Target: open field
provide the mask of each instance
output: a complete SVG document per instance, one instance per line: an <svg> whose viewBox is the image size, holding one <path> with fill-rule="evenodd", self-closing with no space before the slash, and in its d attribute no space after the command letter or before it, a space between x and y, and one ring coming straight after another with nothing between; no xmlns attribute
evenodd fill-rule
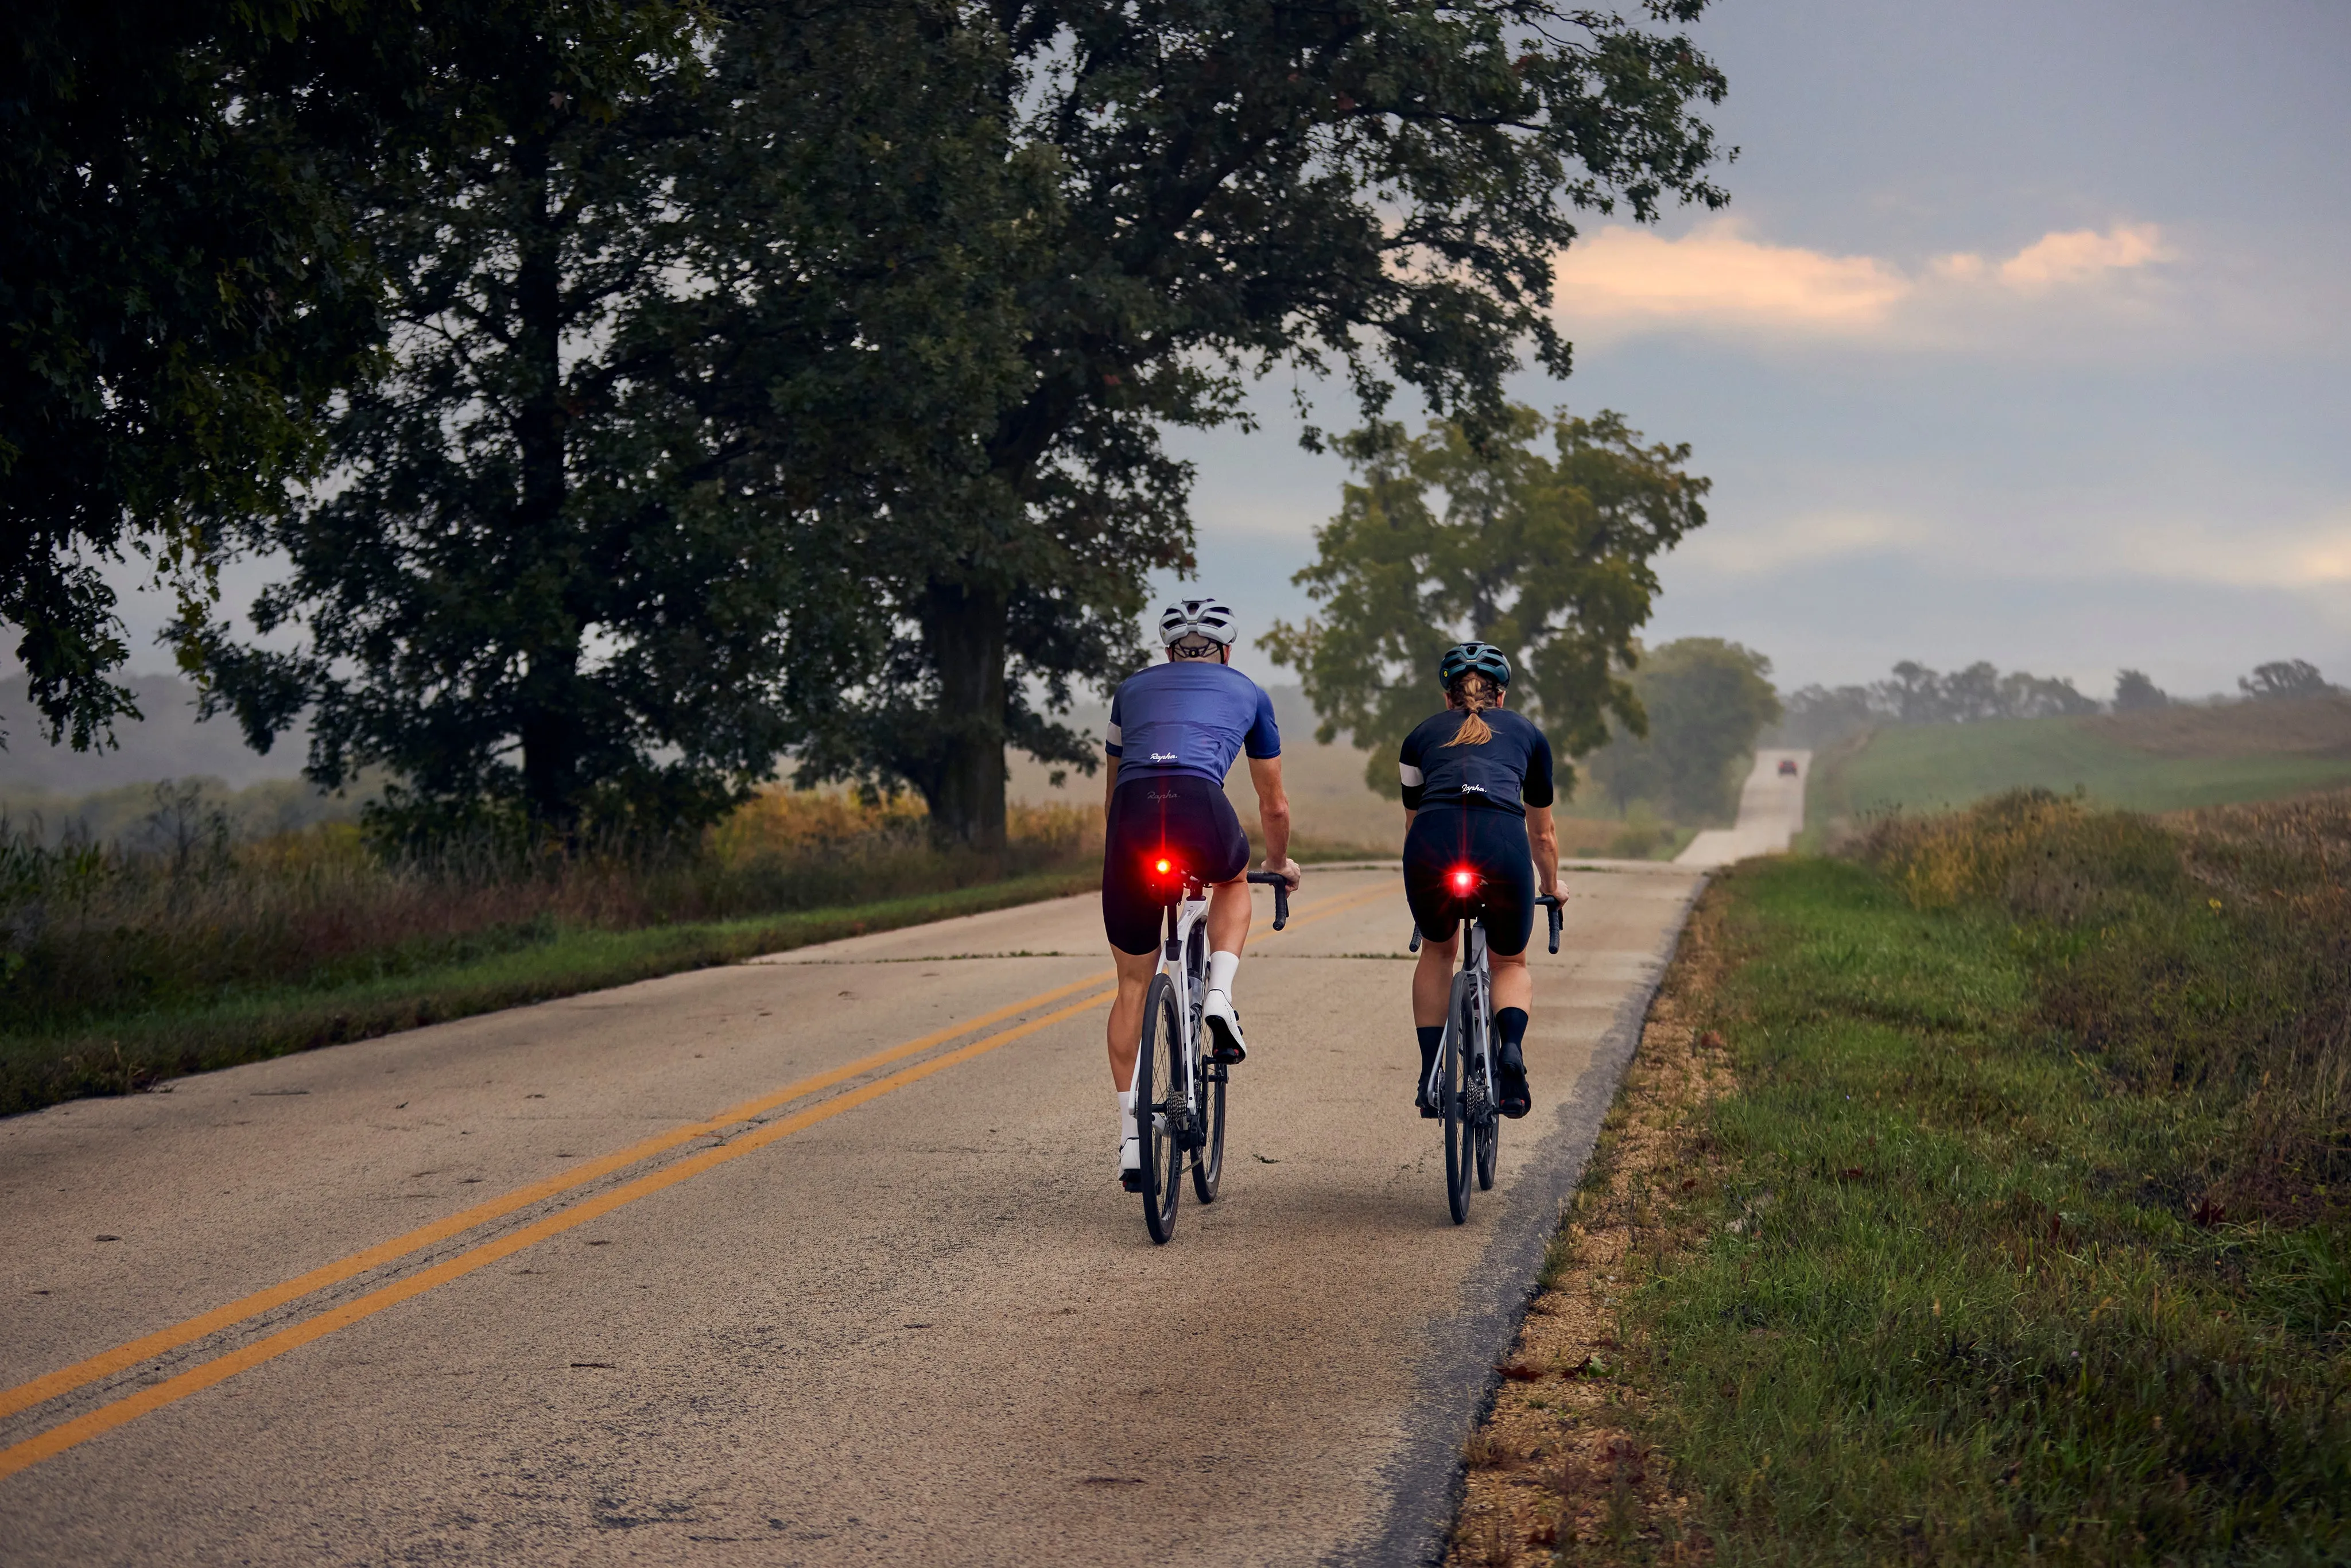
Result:
<svg viewBox="0 0 2351 1568"><path fill-rule="evenodd" d="M2041 796L2003 798L1960 815L1882 823L1850 859L1751 862L1710 888L1560 1242L1491 1423L1471 1444L1470 1506L1456 1529L1455 1563L1702 1560L1807 1564L2335 1563L2351 1556L2351 1117L2341 1090L2351 1071L2351 794L2153 819Z"/></svg>
<svg viewBox="0 0 2351 1568"><path fill-rule="evenodd" d="M118 843L50 842L21 831L0 835L0 1114L86 1093L126 1092L176 1074L268 1057L831 939L1062 894L1095 883L1102 836L1098 809L1019 808L1002 855L939 851L917 806L778 791L757 798L692 844L562 851L487 841L451 844L417 858L387 855L348 823L240 841L224 815L203 802L166 812Z"/></svg>
<svg viewBox="0 0 2351 1568"><path fill-rule="evenodd" d="M2085 719L2057 718L1881 727L1855 743L1824 749L1809 813L1815 827L1840 817L1851 821L1893 810L1929 811L1962 805L2012 788L2043 788L2065 794L2080 789L2099 804L2160 812L2230 802L2280 799L2351 781L2351 698L2318 698L2166 710Z"/></svg>

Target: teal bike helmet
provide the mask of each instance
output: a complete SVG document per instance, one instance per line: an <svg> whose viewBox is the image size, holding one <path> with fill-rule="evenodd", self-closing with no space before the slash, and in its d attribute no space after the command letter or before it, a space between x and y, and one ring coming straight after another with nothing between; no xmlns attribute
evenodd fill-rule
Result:
<svg viewBox="0 0 2351 1568"><path fill-rule="evenodd" d="M1447 650L1439 664L1440 686L1448 689L1462 675L1473 672L1488 676L1499 688L1507 688L1511 679L1511 671L1508 659L1499 648L1481 641L1458 644Z"/></svg>

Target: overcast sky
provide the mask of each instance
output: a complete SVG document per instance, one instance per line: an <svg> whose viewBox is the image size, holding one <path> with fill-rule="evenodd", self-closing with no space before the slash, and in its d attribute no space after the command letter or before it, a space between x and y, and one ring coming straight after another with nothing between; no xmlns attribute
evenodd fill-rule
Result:
<svg viewBox="0 0 2351 1568"><path fill-rule="evenodd" d="M1709 525L1662 564L1665 587L1648 636L1728 635L1769 654L1782 685L1870 680L1906 656L1947 668L1986 658L2110 693L2115 668L2131 664L2183 695L2226 690L2256 662L2298 656L2351 682L2351 0L1980 0L1965 6L1868 0L1723 0L1697 31L1731 81L1718 125L1742 155L1719 175L1734 200L1722 214L1677 214L1653 230L1596 217L1559 265L1558 317L1578 348L1573 378L1520 377L1514 395L1541 408L1618 409L1653 439L1691 443L1695 470L1714 478ZM1337 504L1344 465L1299 450L1286 380L1261 399L1259 433L1177 434L1172 444L1198 465L1199 586L1235 603L1253 637L1270 618L1311 611L1290 581ZM144 594L129 603L137 665L168 664L150 641L170 607ZM249 562L227 584L239 601L267 574ZM1246 645L1238 662L1263 678L1291 679ZM1353 422L1343 401L1326 399L1317 420L1335 429Z"/></svg>
<svg viewBox="0 0 2351 1568"><path fill-rule="evenodd" d="M1668 559L1650 638L1724 634L1771 655L1782 685L1870 680L1905 656L1946 668L1981 658L2072 678L2101 696L2126 664L2183 694L2226 689L2257 661L2301 656L2351 680L2351 5L2342 1L1982 0L1965 6L1842 0L1724 0L1697 31L1731 82L1717 123L1742 155L1721 175L1734 200L1722 214L1681 214L1651 230L1596 218L1559 266L1558 317L1578 348L1573 378L1521 377L1515 395L1541 408L1619 409L1653 439L1692 443L1694 469L1715 479L1708 526ZM1262 433L1179 438L1199 468L1200 580L1257 623L1310 609L1289 583L1336 503L1343 465L1299 452L1283 396L1268 396Z"/></svg>

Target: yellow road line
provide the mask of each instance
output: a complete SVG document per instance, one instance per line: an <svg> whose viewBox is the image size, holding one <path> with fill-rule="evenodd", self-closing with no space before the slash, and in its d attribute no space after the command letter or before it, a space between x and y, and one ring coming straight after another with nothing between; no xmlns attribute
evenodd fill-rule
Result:
<svg viewBox="0 0 2351 1568"><path fill-rule="evenodd" d="M1 1419L267 1312L660 1154L837 1084L1111 978L1105 971L1050 989L808 1078L554 1175L203 1313L1 1392ZM1290 929L1340 912L1389 890L1378 888L1291 918ZM1253 929L1253 937L1270 934L1270 921Z"/></svg>
<svg viewBox="0 0 2351 1568"><path fill-rule="evenodd" d="M1104 992L850 1091L606 1192L235 1350L0 1451L0 1479L5 1479L75 1446L507 1257L907 1085L1102 1005L1115 993Z"/></svg>
<svg viewBox="0 0 2351 1568"><path fill-rule="evenodd" d="M0 1392L0 1419L227 1327L671 1149L887 1064L1110 979L1106 971L1050 990L802 1080L540 1180L64 1368Z"/></svg>

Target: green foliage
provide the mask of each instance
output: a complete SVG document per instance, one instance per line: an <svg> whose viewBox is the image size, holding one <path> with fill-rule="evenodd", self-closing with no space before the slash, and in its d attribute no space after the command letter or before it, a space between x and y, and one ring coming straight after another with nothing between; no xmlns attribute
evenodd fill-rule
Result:
<svg viewBox="0 0 2351 1568"><path fill-rule="evenodd" d="M1696 1253L1661 1263L1626 1308L1656 1401L1650 1423L1721 1563L2335 1563L2351 1550L2351 1259L2341 1195L2346 1131L2336 1095L2351 998L2338 866L2351 839L2345 805L2214 814L2183 832L2043 797L1887 831L1862 865L1804 859L1755 863L1723 885L1734 963L1717 995L1717 1023L1737 1054L1740 1088L1709 1113L1719 1176L1667 1224L1693 1226Z"/></svg>
<svg viewBox="0 0 2351 1568"><path fill-rule="evenodd" d="M653 323L682 248L662 199L701 74L688 13L662 0L578 6L549 1L429 16L417 41L422 95L437 108L436 137L399 176L370 191L361 225L386 275L395 355L381 375L353 386L329 431L340 483L251 521L246 542L283 555L293 571L256 602L256 631L307 632L297 652L235 645L211 629L185 633L205 650L216 706L233 707L258 747L309 709L309 778L333 788L369 766L395 775L376 811L388 831L412 837L517 815L542 831L642 825L663 833L707 822L767 774L787 737L778 712L786 643L779 619L801 569L789 530L751 504L724 462L677 434L692 418L679 390L698 376Z"/></svg>
<svg viewBox="0 0 2351 1568"><path fill-rule="evenodd" d="M1646 735L1635 736L1620 728L1607 745L1585 759L1592 775L1623 808L1636 800L1653 801L1680 821L1704 821L1735 812L1740 784L1760 734L1781 717L1781 706L1769 678L1770 659L1735 643L1714 638L1686 638L1645 653L1629 678L1647 719Z"/></svg>
<svg viewBox="0 0 2351 1568"><path fill-rule="evenodd" d="M1189 565L1188 469L1161 449L1161 427L1237 418L1246 378L1278 365L1340 366L1374 412L1400 382L1482 432L1504 421L1499 388L1524 341L1556 372L1568 361L1549 314L1552 266L1580 209L1653 217L1668 198L1718 204L1712 134L1690 108L1721 98L1723 78L1682 34L1699 0L1654 5L1639 21L1538 4L1187 6L1073 0L987 10L915 0L849 7L763 0L708 11L652 0L538 0L377 8L360 0L330 11L268 12L255 32L318 56L313 73L244 78L165 28L167 66L286 138L307 183L272 209L310 225L304 259L360 256L356 349L286 360L284 441L230 431L214 525L183 538L197 572L246 546L282 552L294 572L259 602L257 645L190 608L179 636L258 743L315 708L310 774L328 782L375 763L400 776L385 804L406 831L515 817L538 831L708 820L793 746L804 777L919 788L950 838L1001 841L1005 745L1090 766L1092 750L1049 716L1134 667L1133 626L1152 570ZM49 664L98 668L121 653L94 643ZM281 486L325 472L335 481L281 500ZM369 373L365 351L389 333L388 366Z"/></svg>
<svg viewBox="0 0 2351 1568"><path fill-rule="evenodd" d="M0 20L0 287L9 332L0 364L0 616L19 632L16 650L49 735L82 749L105 743L113 718L138 716L129 690L110 676L129 654L102 566L139 550L196 603L207 593L204 528L213 518L269 505L281 485L319 472L318 418L326 397L365 364L376 342L371 273L340 188L345 170L383 145L381 69L356 37L399 25L394 10L297 1L78 4L20 0Z"/></svg>
<svg viewBox="0 0 2351 1568"><path fill-rule="evenodd" d="M1300 670L1327 742L1344 729L1372 753L1365 779L1392 799L1398 789L1392 757L1405 734L1442 703L1435 674L1445 647L1471 637L1500 645L1513 661L1512 705L1541 723L1562 756L1591 750L1607 738L1609 715L1637 733L1646 722L1633 685L1617 672L1635 660L1635 637L1658 590L1652 559L1706 520L1700 501L1711 482L1685 473L1688 446L1646 445L1618 414L1545 421L1521 406L1481 445L1461 424L1439 423L1410 440L1397 424L1376 423L1347 438L1344 448L1363 476L1344 488L1342 512L1318 532L1318 560L1294 579L1318 604L1319 614L1298 626L1280 622L1260 643L1280 662ZM1555 456L1535 450L1548 434Z"/></svg>
<svg viewBox="0 0 2351 1568"><path fill-rule="evenodd" d="M1056 711L1073 682L1109 685L1140 662L1130 632L1153 568L1190 566L1189 469L1165 455L1158 430L1237 418L1246 377L1286 361L1316 371L1343 364L1361 401L1375 412L1400 382L1482 429L1504 421L1500 388L1524 340L1555 372L1568 363L1548 310L1552 265L1580 208L1652 216L1667 196L1720 204L1704 175L1715 144L1689 105L1720 99L1722 78L1685 37L1600 13L1517 3L1197 5L1040 0L938 23L999 40L1007 65L987 88L1007 142L1002 180L1049 180L1051 200L1018 202L1002 261L1017 379L943 424L964 455L871 513L862 559L886 645L848 697L804 710L820 775L914 781L951 831L984 841L999 829L1006 739L1041 758L1092 766L1092 750L1025 704L1032 683ZM1656 23L1687 22L1700 5L1680 0L1649 8Z"/></svg>

